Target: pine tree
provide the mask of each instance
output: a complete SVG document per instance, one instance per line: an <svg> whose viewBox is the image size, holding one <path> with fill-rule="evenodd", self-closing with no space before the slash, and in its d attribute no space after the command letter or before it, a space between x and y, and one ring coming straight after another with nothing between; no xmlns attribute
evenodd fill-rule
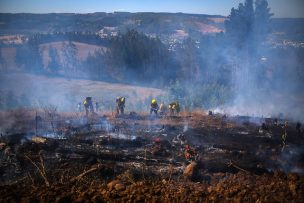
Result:
<svg viewBox="0 0 304 203"><path fill-rule="evenodd" d="M187 38L184 42L179 52L181 53L178 57L179 60L181 65L181 69L183 77L184 78L189 81L192 80L194 83L199 77L199 58L200 58L199 54L198 49L194 40L190 38Z"/></svg>
<svg viewBox="0 0 304 203"><path fill-rule="evenodd" d="M235 47L240 48L248 48L250 52L254 52L255 49L265 40L268 33L269 24L270 18L274 14L270 13L270 9L268 6L267 0L255 0L255 10L253 4L253 0L246 0L244 4L240 3L237 9L233 8L232 9L230 14L225 22L226 33L228 38Z"/></svg>
<svg viewBox="0 0 304 203"><path fill-rule="evenodd" d="M63 48L62 46L63 54L63 65L65 73L69 76L75 77L77 73L77 70L79 65L79 61L77 58L77 48L75 44L73 42L69 41L68 43L63 43Z"/></svg>
<svg viewBox="0 0 304 203"><path fill-rule="evenodd" d="M29 40L28 44L24 45L16 50L16 56L15 61L17 65L20 68L26 72L37 73L42 73L43 71L42 53L40 52L39 48L39 44L38 44L34 41Z"/></svg>
<svg viewBox="0 0 304 203"><path fill-rule="evenodd" d="M259 57L260 49L262 44L266 39L268 32L268 24L272 15L269 12L268 4L266 0L255 0L255 9L253 6L253 0L246 0L244 4L240 3L238 9L232 9L227 21L225 22L226 32L229 47L232 53L230 58L234 58L235 62L239 68L237 71L234 71L235 77L235 83L238 88L243 88L239 91L245 91L255 83L255 76L258 75L259 63Z"/></svg>
<svg viewBox="0 0 304 203"><path fill-rule="evenodd" d="M237 9L233 8L232 7L231 13L225 23L226 31L226 33L229 39L233 45L239 48L243 48L246 44L247 46L249 41L252 37L253 27L254 21L254 17L253 0L246 0L244 4L240 3Z"/></svg>
<svg viewBox="0 0 304 203"><path fill-rule="evenodd" d="M267 0L256 0L255 3L255 22L254 26L255 34L255 39L256 43L260 45L265 41L268 34L270 30L269 29L270 19L273 15L273 13L270 13L270 7L269 9Z"/></svg>
<svg viewBox="0 0 304 203"><path fill-rule="evenodd" d="M102 50L97 50L99 51L95 51L93 54L89 54L89 55L85 61L83 62L82 67L84 68L83 70L84 72L89 74L90 78L99 80L106 79L105 74L106 76L106 73L104 69L105 60L104 57L104 51Z"/></svg>
<svg viewBox="0 0 304 203"><path fill-rule="evenodd" d="M48 70L51 74L55 75L58 74L58 73L60 69L59 56L57 51L56 48L52 47L49 47L48 54L49 52L49 55Z"/></svg>
<svg viewBox="0 0 304 203"><path fill-rule="evenodd" d="M40 52L38 39L36 39L36 35L29 40L28 45L29 52L27 53L27 57L29 57L29 63L25 65L27 65L27 69L31 72L37 73L41 73L45 70L43 68L42 53Z"/></svg>

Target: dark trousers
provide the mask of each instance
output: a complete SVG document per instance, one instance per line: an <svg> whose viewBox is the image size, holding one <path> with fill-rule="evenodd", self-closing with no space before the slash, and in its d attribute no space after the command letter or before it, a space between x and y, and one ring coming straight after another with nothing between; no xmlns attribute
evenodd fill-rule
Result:
<svg viewBox="0 0 304 203"><path fill-rule="evenodd" d="M121 114L124 114L124 106L118 106L117 109L117 113L118 115L120 111Z"/></svg>
<svg viewBox="0 0 304 203"><path fill-rule="evenodd" d="M152 114L154 112L157 116L157 109L151 108L150 110L150 114Z"/></svg>

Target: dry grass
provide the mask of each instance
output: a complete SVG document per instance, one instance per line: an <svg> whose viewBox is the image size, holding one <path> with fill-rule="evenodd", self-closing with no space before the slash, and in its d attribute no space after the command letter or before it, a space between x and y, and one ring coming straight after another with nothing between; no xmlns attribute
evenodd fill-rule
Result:
<svg viewBox="0 0 304 203"><path fill-rule="evenodd" d="M105 51L106 49L106 47L102 46L93 45L85 43L76 42L72 42L75 46L77 49L77 57L80 61L84 61L87 58L89 54L92 54L96 51L101 50ZM63 43L69 43L66 41L59 41L61 42L57 42L45 43L40 45L40 51L42 51L43 55L43 62L45 66L47 66L48 60L48 51L49 47L52 47L56 49L59 55L61 63L63 60L63 58L61 54L59 53L62 53Z"/></svg>
<svg viewBox="0 0 304 203"><path fill-rule="evenodd" d="M227 19L225 18L209 18L207 19L216 23L225 23L223 22Z"/></svg>
<svg viewBox="0 0 304 203"><path fill-rule="evenodd" d="M5 85L1 87L1 91L7 92L11 91L18 97L24 94L28 96L31 102L40 100L44 103L51 104L59 107L65 102L69 102L73 99L75 99L74 103L70 104L76 107L77 102L82 102L83 99L88 96L92 96L94 100L101 102L99 103L108 102L114 102L113 104L115 107L115 98L118 96L125 96L128 103L132 103L134 104L139 101L142 101L151 95L155 97L165 94L165 92L159 89L128 85L122 84L118 84L96 81L76 79L56 78L52 78L38 75L22 74L8 74L6 75L2 75L0 79Z"/></svg>
<svg viewBox="0 0 304 203"><path fill-rule="evenodd" d="M17 67L15 62L16 52L16 48L14 47L2 47L4 48L0 48L1 53L4 59L4 61L7 67L9 67L9 69L16 69Z"/></svg>
<svg viewBox="0 0 304 203"><path fill-rule="evenodd" d="M200 22L196 22L196 26L197 25L199 30L201 31L199 32L206 33L217 33L222 31L224 31L215 26L206 24Z"/></svg>

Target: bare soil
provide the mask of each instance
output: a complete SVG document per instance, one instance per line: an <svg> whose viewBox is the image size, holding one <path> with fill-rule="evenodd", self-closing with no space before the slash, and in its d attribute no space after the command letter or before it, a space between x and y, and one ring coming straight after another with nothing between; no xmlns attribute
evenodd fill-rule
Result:
<svg viewBox="0 0 304 203"><path fill-rule="evenodd" d="M30 116L25 123L24 119L17 124L29 126L18 131L12 130L1 135L0 151L1 155L0 170L0 202L141 202L145 201L150 202L304 202L304 153L303 149L304 139L303 132L297 132L294 123L289 122L284 128L285 120L279 120L277 125L272 119L245 117L228 117L221 115L208 116L200 112L184 113L178 116L153 116L133 113L129 115L117 116L97 114L86 119L82 114L78 117L67 115L56 115L53 120L46 117L35 118ZM197 152L194 160L185 159L186 144ZM285 129L287 134L286 145L283 145L281 136ZM264 122L267 129L259 129Z"/></svg>

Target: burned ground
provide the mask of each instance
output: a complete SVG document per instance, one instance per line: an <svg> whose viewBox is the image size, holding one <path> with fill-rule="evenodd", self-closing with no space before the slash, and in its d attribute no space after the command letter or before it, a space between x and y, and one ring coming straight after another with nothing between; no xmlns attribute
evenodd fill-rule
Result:
<svg viewBox="0 0 304 203"><path fill-rule="evenodd" d="M202 113L185 113L179 116L163 117L151 117L146 114L133 114L117 117L110 115L97 115L87 118L80 115L75 116L59 114L51 118L43 115L35 117L32 113L27 119L19 119L16 124L20 128L7 130L1 134L1 163L0 167L1 181L0 192L1 202L40 201L44 202L89 201L96 202L128 201L170 202L209 201L218 202L236 201L255 202L302 202L304 198L304 166L303 153L304 135L296 131L295 124L291 123L284 127L285 121L280 119L276 125L272 119L241 117L228 117L221 115L208 116ZM185 147L188 143L197 153L193 162L185 158ZM286 130L287 134L286 145L283 149L281 135ZM263 129L259 127L265 122Z"/></svg>

